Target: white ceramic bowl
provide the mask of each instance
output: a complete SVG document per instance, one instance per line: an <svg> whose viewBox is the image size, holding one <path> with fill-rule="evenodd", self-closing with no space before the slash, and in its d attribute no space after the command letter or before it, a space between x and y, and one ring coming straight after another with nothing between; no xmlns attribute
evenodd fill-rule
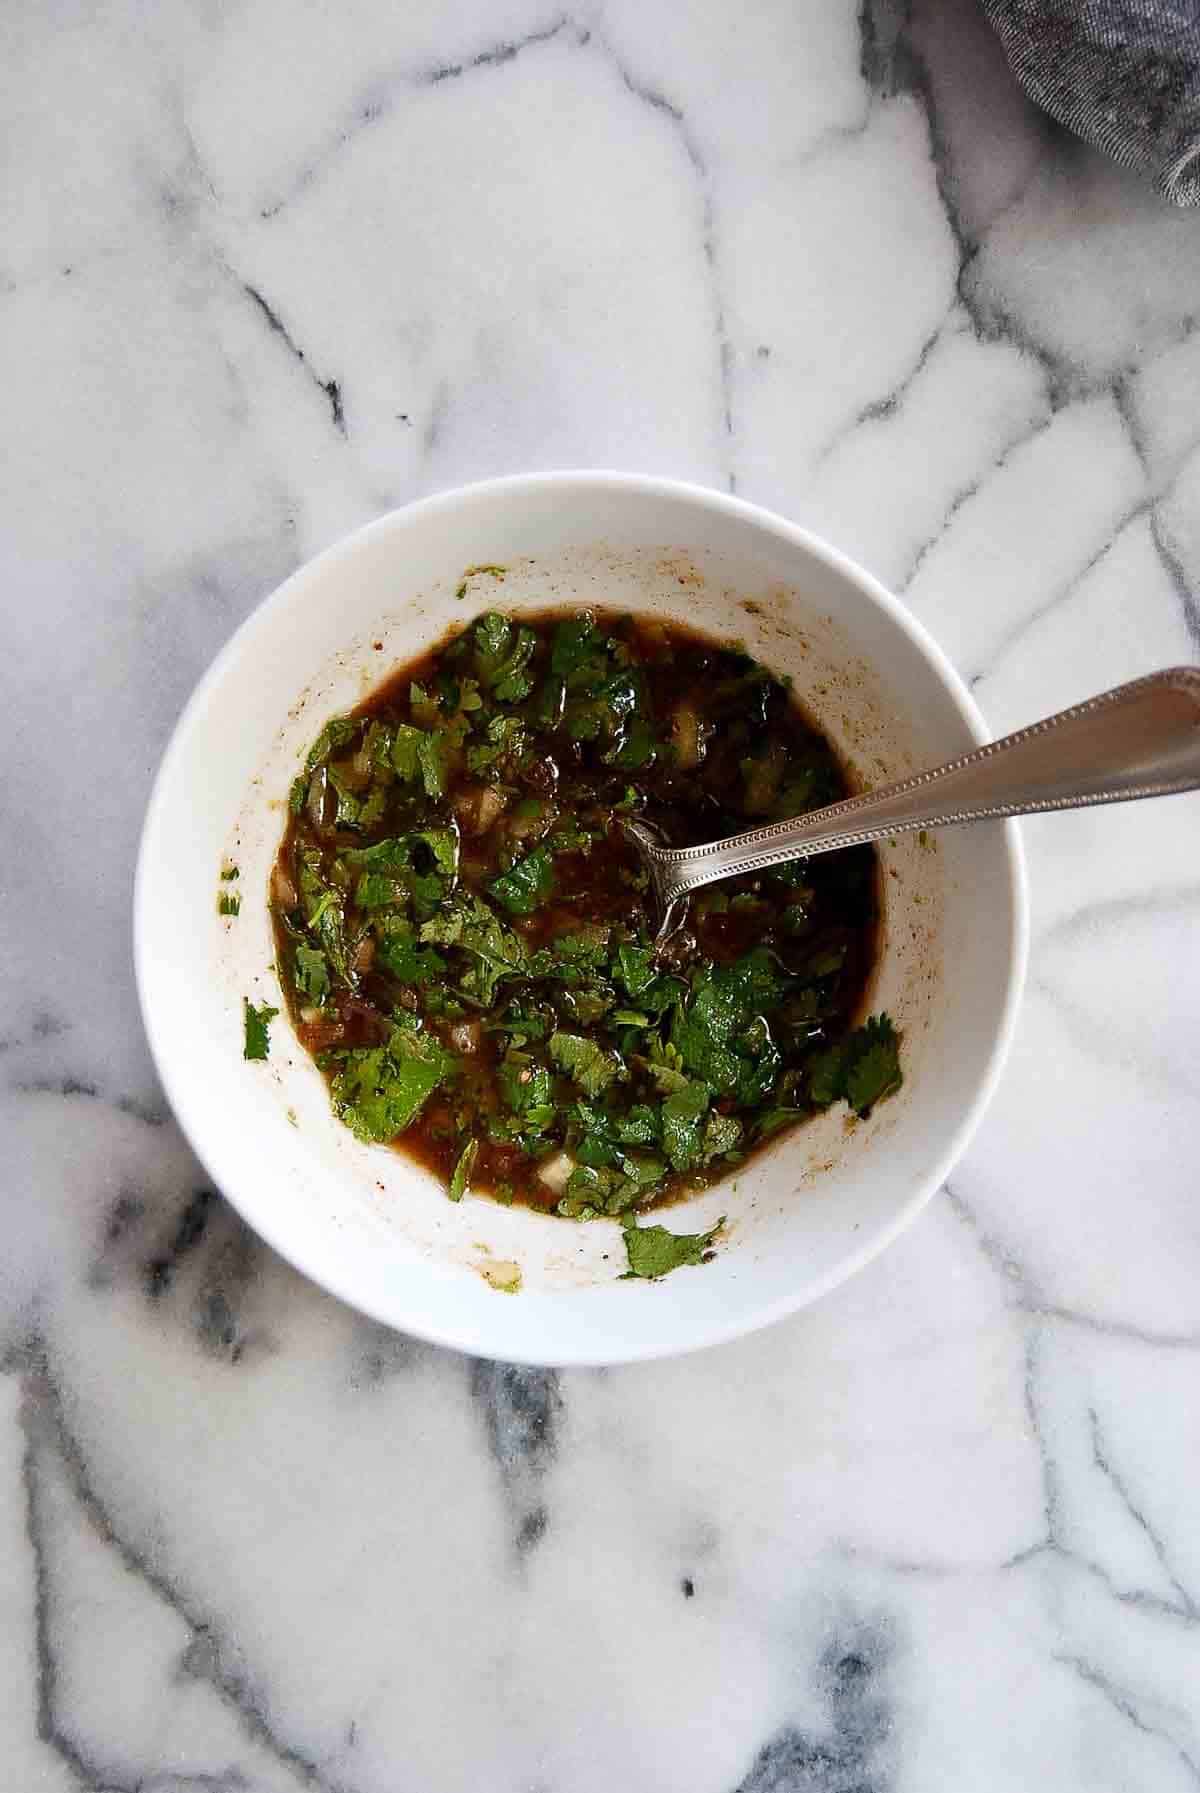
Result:
<svg viewBox="0 0 1200 1793"><path fill-rule="evenodd" d="M763 1151L728 1182L659 1217L675 1230L693 1231L729 1217L715 1261L653 1283L619 1280L625 1253L615 1224L566 1222L470 1196L457 1206L399 1153L360 1144L332 1118L323 1081L280 1014L267 1064L242 1061L242 996L282 1008L265 897L291 777L324 719L355 704L394 665L491 604L514 610L566 602L611 604L673 617L734 639L793 682L863 782L869 784L954 756L988 738L980 714L943 655L893 597L843 556L793 525L741 501L681 483L585 472L510 478L443 494L382 518L297 572L236 633L190 699L159 772L146 819L135 892L135 959L145 1024L166 1091L183 1128L214 1179L252 1226L305 1273L379 1320L439 1342L512 1361L594 1365L679 1352L733 1337L802 1307L865 1263L915 1217L964 1147L994 1085L1010 1036L1025 960L1026 910L1020 849L1012 823L976 826L923 843L910 835L885 848L885 942L871 1007L889 1009L903 1031L904 1090L854 1127L835 1110ZM227 855L240 866L241 916L217 917L218 871ZM465 568L505 565L503 582L481 574L458 596ZM500 1292L516 1265L520 1292Z"/></svg>

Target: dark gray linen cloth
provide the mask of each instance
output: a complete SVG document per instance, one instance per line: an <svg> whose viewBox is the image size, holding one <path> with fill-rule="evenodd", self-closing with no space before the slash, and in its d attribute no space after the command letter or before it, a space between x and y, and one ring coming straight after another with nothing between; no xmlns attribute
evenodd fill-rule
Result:
<svg viewBox="0 0 1200 1793"><path fill-rule="evenodd" d="M1164 196L1181 205L1200 205L1200 0L983 0L984 10L1001 39L1009 63L1029 96L1062 124L1124 165L1149 173Z"/></svg>

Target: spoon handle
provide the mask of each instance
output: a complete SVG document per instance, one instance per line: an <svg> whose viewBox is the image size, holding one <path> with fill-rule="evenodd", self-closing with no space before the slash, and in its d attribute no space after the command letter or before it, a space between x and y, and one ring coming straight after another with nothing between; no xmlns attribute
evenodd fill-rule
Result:
<svg viewBox="0 0 1200 1793"><path fill-rule="evenodd" d="M938 767L800 817L746 831L719 842L657 853L656 880L665 901L726 877L918 829L1179 793L1200 787L1200 669L1183 667L1159 672L1109 691Z"/></svg>

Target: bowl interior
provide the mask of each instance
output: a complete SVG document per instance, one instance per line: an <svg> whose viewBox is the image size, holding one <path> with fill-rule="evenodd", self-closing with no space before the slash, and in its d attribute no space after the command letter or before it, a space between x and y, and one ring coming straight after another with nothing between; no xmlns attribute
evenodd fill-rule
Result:
<svg viewBox="0 0 1200 1793"><path fill-rule="evenodd" d="M323 1081L280 1014L268 1063L242 1060L242 997L282 1008L265 897L291 778L324 719L355 704L394 665L491 605L514 611L567 603L614 605L670 617L734 639L793 682L862 783L871 785L975 746L983 729L957 679L897 606L851 565L791 527L730 499L657 482L585 474L495 482L390 515L300 571L246 622L198 688L165 758L146 822L136 898L137 970L150 1042L178 1118L220 1187L269 1241L315 1279L383 1321L462 1348L518 1361L607 1362L684 1350L741 1332L811 1300L877 1251L920 1208L959 1150L989 1088L1009 1027L1024 945L1020 868L1012 829L999 823L884 847L885 941L871 1008L887 1008L904 1034L905 1089L862 1124L835 1110L756 1157L725 1183L660 1217L675 1230L700 1230L725 1214L727 1232L714 1262L655 1284L621 1281L625 1252L615 1224L566 1222L472 1197L457 1205L400 1154L359 1144L332 1118ZM218 870L227 856L240 866L238 919L217 916ZM503 579L487 573L463 577L472 565L503 565Z"/></svg>

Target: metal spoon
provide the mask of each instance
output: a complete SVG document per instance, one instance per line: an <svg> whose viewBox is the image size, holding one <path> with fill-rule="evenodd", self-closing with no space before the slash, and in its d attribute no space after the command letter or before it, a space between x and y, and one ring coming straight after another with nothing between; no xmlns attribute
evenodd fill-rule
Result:
<svg viewBox="0 0 1200 1793"><path fill-rule="evenodd" d="M1200 669L1181 666L1127 683L938 767L791 820L766 825L707 844L678 848L665 847L655 829L643 821L626 819L622 825L647 868L661 918L655 941L660 947L681 924L688 895L708 884L782 863L920 829L1179 793L1200 787Z"/></svg>

